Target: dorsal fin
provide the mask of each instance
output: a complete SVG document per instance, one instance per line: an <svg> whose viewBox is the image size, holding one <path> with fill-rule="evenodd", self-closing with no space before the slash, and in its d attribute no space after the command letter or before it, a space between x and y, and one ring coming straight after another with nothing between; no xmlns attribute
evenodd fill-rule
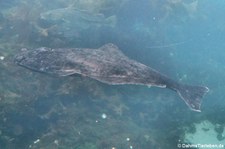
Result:
<svg viewBox="0 0 225 149"><path fill-rule="evenodd" d="M125 55L121 52L123 51L120 51L118 47L114 44L110 43L108 43L104 45L99 48L100 50L109 52L113 54L119 55L123 55L123 56Z"/></svg>
<svg viewBox="0 0 225 149"><path fill-rule="evenodd" d="M123 54L122 50L121 52L120 50L115 44L111 43L108 43L104 45L99 48L99 49L108 53L110 53L111 58L112 56L127 57Z"/></svg>
<svg viewBox="0 0 225 149"><path fill-rule="evenodd" d="M115 49L119 50L119 49L115 44L111 43L108 43L104 45L99 48L100 49Z"/></svg>

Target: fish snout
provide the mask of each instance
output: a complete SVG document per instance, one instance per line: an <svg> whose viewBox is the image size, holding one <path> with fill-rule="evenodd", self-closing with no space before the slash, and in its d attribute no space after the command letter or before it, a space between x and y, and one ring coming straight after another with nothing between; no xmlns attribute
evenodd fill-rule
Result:
<svg viewBox="0 0 225 149"><path fill-rule="evenodd" d="M14 63L19 65L19 64L23 63L22 62L25 58L24 52L25 54L28 50L26 48L22 48L20 51L22 52L18 54L14 57Z"/></svg>
<svg viewBox="0 0 225 149"><path fill-rule="evenodd" d="M16 55L14 58L14 62L15 64L19 64L23 61L25 57L21 55Z"/></svg>

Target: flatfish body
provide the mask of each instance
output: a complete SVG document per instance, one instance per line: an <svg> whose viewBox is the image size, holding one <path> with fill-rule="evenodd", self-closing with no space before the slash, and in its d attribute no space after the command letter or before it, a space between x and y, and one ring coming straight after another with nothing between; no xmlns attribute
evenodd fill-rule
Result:
<svg viewBox="0 0 225 149"><path fill-rule="evenodd" d="M113 85L126 84L131 84L153 86L168 88L173 90L177 92L180 96L191 109L195 111L200 111L200 109L202 98L207 91L208 93L208 88L201 86L196 86L181 84L173 80L153 69L145 65L134 60L130 59L121 52L116 45L109 43L97 49L79 48L64 48L54 49L43 47L32 50L22 49L20 53L15 56L15 63L26 68L36 71L58 76L66 76L70 75L77 74L95 79L101 82Z"/></svg>

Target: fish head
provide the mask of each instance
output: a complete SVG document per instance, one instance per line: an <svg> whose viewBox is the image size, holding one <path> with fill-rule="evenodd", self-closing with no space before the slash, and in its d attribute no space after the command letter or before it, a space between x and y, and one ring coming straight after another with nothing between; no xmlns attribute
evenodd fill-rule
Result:
<svg viewBox="0 0 225 149"><path fill-rule="evenodd" d="M17 54L14 58L14 63L21 66L35 71L39 71L43 72L47 69L46 66L46 60L44 61L41 59L45 59L50 50L52 49L48 48L43 47L33 50L29 50L25 48L23 48L20 50L21 52Z"/></svg>
<svg viewBox="0 0 225 149"><path fill-rule="evenodd" d="M26 60L27 55L28 53L28 49L24 48L23 48L19 51L21 52L17 54L14 58L14 63L19 65L23 64Z"/></svg>
<svg viewBox="0 0 225 149"><path fill-rule="evenodd" d="M76 13L77 12L70 8L58 8L60 9L55 9L44 12L43 11L40 15L40 19L43 20L53 23L64 23L68 21L73 21L74 19L76 20L77 15L80 15Z"/></svg>

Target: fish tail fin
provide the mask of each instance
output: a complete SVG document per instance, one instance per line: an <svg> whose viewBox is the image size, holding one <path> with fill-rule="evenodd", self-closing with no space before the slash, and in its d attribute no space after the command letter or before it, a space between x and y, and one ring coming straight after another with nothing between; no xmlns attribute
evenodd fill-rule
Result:
<svg viewBox="0 0 225 149"><path fill-rule="evenodd" d="M207 87L201 86L182 85L179 85L179 88L177 88L177 91L180 96L185 102L191 110L199 112L201 112L201 110L200 109L203 96L210 90Z"/></svg>

